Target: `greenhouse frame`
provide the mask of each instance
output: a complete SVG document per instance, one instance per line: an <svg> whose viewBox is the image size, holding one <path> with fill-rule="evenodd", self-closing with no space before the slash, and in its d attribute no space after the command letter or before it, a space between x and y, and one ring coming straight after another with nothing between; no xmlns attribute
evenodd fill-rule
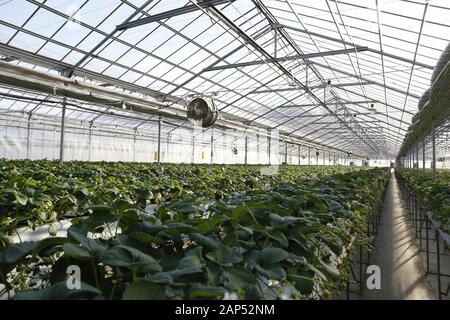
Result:
<svg viewBox="0 0 450 320"><path fill-rule="evenodd" d="M112 289L98 281L60 295L67 298L94 297L117 299L314 299L449 299L450 275L450 1L444 0L68 0L0 0L0 168L0 299L55 299L48 290L59 285L51 281L30 285L35 276L22 274L30 255L41 260L84 257L66 242L55 241L55 256L40 256L31 244L45 239L34 236L37 230L49 230L48 237L77 239L78 251L85 244L73 230L82 227L108 250L119 233L136 241L147 241L162 250L164 241L184 243L180 262L199 253L198 269L191 277L200 290L177 291L178 277L163 258L136 245L159 266L143 274L133 269L133 282L125 281ZM241 218L236 236L253 227L255 263L247 261L247 244L230 242L223 229L188 231L186 226L157 236L141 226L139 239L135 238L136 225L123 225L121 220L102 220L102 228L116 226L115 234L104 241L96 239L97 225L91 231L93 216L104 217L106 213L122 216L116 201L126 199L136 212L160 217L142 224L184 223L197 229L201 215L211 222L220 209L222 218L244 206L253 217L253 205L264 202L263 192L274 192L299 203L280 201L285 211L270 211L278 220L254 220L268 228L267 234ZM323 210L344 215L320 222L320 229L307 246L333 251L332 256L311 257L294 251L300 240L289 238L292 226L311 212L321 216ZM307 186L321 194L314 202L336 193L322 208L299 200L302 196L289 189ZM370 266L380 264L383 289L375 290L364 288ZM407 293L393 287L408 285L395 277L401 273L410 273L411 281L424 275L428 284L419 283ZM393 244L401 239L399 232L411 238L407 245L418 249L407 261ZM28 248L13 267L8 251L29 242ZM396 268L383 251L390 252L413 270ZM255 283L264 285L250 291L247 272L261 274ZM191 203L189 218L173 218L188 208L175 206L184 201ZM217 263L221 275L215 283L211 278L210 263ZM221 256L233 256L234 249L244 256L234 261L220 262ZM400 219L411 228L406 231L395 228L394 219ZM101 269L113 259L105 252L99 259ZM302 268L294 266L294 252L305 261ZM22 286L9 279L17 273L23 277ZM278 293L272 296L270 283L275 278ZM332 243L341 243L345 248L335 252ZM267 263L268 249L277 266ZM341 231L329 235L328 224ZM310 291L303 277L315 282ZM38 202L37 195L45 194L45 204ZM386 290L387 272L393 284ZM259 231L267 240L256 239Z"/></svg>

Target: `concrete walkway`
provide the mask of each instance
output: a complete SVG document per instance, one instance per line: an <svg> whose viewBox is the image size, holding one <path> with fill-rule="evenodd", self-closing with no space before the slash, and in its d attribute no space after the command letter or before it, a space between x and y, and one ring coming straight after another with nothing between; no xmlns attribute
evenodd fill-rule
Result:
<svg viewBox="0 0 450 320"><path fill-rule="evenodd" d="M371 290L365 289L362 299L387 299L391 300L422 299L437 299L436 295L432 289L431 283L426 277L418 247L415 240L407 215L406 205L402 200L398 183L394 174L391 174L385 198L384 205L377 236L372 256L371 263L379 266L381 270L381 290Z"/></svg>

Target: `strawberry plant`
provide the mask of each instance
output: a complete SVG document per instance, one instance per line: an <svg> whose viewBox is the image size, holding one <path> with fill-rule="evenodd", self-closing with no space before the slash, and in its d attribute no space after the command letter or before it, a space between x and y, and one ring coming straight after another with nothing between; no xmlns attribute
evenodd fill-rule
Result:
<svg viewBox="0 0 450 320"><path fill-rule="evenodd" d="M66 238L52 237L36 242L9 244L0 252L0 283L17 299L222 299L228 297L242 299L301 299L327 297L340 280L346 277L346 267L336 260L356 235L358 242L366 241L364 232L367 218L380 199L388 177L387 169L309 168L285 167L278 177L257 176L259 171L252 167L197 166L191 179L208 169L215 177L210 182L231 191L228 196L216 196L216 192L198 194L195 188L186 188L192 181L184 176L181 191L173 192L150 213L144 207L162 187L145 189L145 185L130 182L127 188L116 181L116 190L86 188L87 193L76 183L66 197L65 208L75 216ZM81 289L71 290L65 285L67 267L76 264L81 270ZM241 187L241 180L256 179L267 181L268 186L256 184L250 188L231 187L222 180L226 177ZM137 165L134 175L148 174L151 165ZM100 205L89 203L89 198L97 199L104 195L109 203ZM155 168L167 174L168 168L181 169L171 165L160 165ZM100 176L109 170L107 165L100 165L97 170ZM55 169L55 178L62 174L67 181L69 173ZM81 174L84 179L97 179L91 175ZM87 214L80 215L80 202ZM228 176L232 171L237 177ZM68 200L73 195L77 200ZM100 190L105 194L96 194Z"/></svg>
<svg viewBox="0 0 450 320"><path fill-rule="evenodd" d="M425 210L432 212L433 217L441 223L444 230L450 230L450 170L438 170L435 172L427 170L399 169L395 171L399 177L405 181L405 182L418 199L423 206Z"/></svg>

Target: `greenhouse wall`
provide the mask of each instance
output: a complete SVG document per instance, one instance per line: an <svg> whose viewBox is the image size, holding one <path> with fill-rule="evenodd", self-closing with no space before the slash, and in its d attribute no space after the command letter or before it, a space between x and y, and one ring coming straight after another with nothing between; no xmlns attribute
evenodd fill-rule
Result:
<svg viewBox="0 0 450 320"><path fill-rule="evenodd" d="M335 153L318 149L286 143L279 139L279 133L275 130L270 133L246 132L234 130L204 129L195 126L182 128L161 124L161 161L177 163L258 164L271 164L275 165L284 163L296 165L348 165L353 162L357 165L362 165L361 161L341 158ZM122 127L103 125L92 126L90 123L67 120L65 125L64 160L97 161L150 162L157 162L158 142L158 131L155 125L152 130L138 131ZM60 156L61 123L57 119L52 121L44 118L38 118L28 121L26 116L4 116L0 121L0 157L11 159L30 159L35 160L42 159L57 160ZM247 160L245 153L247 136ZM315 152L320 152L318 157Z"/></svg>

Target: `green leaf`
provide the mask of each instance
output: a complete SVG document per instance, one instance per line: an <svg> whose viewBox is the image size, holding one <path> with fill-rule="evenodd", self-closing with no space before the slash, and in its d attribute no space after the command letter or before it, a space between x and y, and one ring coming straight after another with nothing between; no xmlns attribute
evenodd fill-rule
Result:
<svg viewBox="0 0 450 320"><path fill-rule="evenodd" d="M340 273L336 266L331 263L327 263L322 260L323 259L318 258L319 262L321 265L326 274L328 274L333 280L339 279L340 275Z"/></svg>
<svg viewBox="0 0 450 320"><path fill-rule="evenodd" d="M158 273L150 275L145 276L144 280L147 281L158 284L171 284L173 281L173 277L169 274L166 272L158 272Z"/></svg>
<svg viewBox="0 0 450 320"><path fill-rule="evenodd" d="M272 214L274 213L270 214L269 213L269 217L274 224L283 225L291 225L297 222L299 219L298 217L288 216L283 216L283 217L277 214Z"/></svg>
<svg viewBox="0 0 450 320"><path fill-rule="evenodd" d="M253 231L251 228L240 225L239 224L239 229L241 229L237 231L237 235L239 239L245 240L249 240L253 235Z"/></svg>
<svg viewBox="0 0 450 320"><path fill-rule="evenodd" d="M199 233L192 233L191 235L190 233L190 237L200 245L208 249L215 250L219 247L219 242L211 236L205 236Z"/></svg>
<svg viewBox="0 0 450 320"><path fill-rule="evenodd" d="M64 281L54 284L53 286L49 287L39 290L34 291L20 292L16 293L15 298L17 300L59 300L72 299L89 298L93 298L101 295L101 291L94 287L82 282L81 285L81 289L69 289L66 282Z"/></svg>
<svg viewBox="0 0 450 320"><path fill-rule="evenodd" d="M191 299L223 299L223 298L225 294L225 289L219 287L197 286L189 290L188 298Z"/></svg>
<svg viewBox="0 0 450 320"><path fill-rule="evenodd" d="M160 265L155 259L132 247L121 245L119 245L104 252L101 256L101 261L106 265L112 266L123 267L140 272L147 273L163 271Z"/></svg>
<svg viewBox="0 0 450 320"><path fill-rule="evenodd" d="M68 229L67 234L68 232L68 237L80 243L86 249L87 249L92 256L97 256L101 254L106 250L106 246L102 244L97 240L91 239L87 237L87 231L84 229L78 227L72 226Z"/></svg>
<svg viewBox="0 0 450 320"><path fill-rule="evenodd" d="M111 223L115 221L117 218L111 211L111 207L101 207L104 209L100 210L95 210L93 214L89 215L87 219L83 219L81 223L82 226L87 230L93 232L95 232L98 227L102 226L107 223Z"/></svg>
<svg viewBox="0 0 450 320"><path fill-rule="evenodd" d="M256 270L269 279L281 280L285 278L286 278L286 273L285 271L281 266L277 265L272 265L267 267L263 267L259 265L256 265L255 268Z"/></svg>
<svg viewBox="0 0 450 320"><path fill-rule="evenodd" d="M32 242L24 242L11 245L5 249L3 255L2 259L4 263L11 264L16 264L19 262L28 255L32 253L33 250L37 247L39 243L34 241L30 241Z"/></svg>
<svg viewBox="0 0 450 320"><path fill-rule="evenodd" d="M219 248L214 251L214 254L207 254L207 257L221 265L226 266L231 266L238 263L242 262L243 258L242 254L235 248L232 248L227 246L221 245Z"/></svg>
<svg viewBox="0 0 450 320"><path fill-rule="evenodd" d="M258 253L257 258L258 263L262 266L265 267L273 265L288 258L289 254L284 250L279 248L272 247L268 247L263 249Z"/></svg>
<svg viewBox="0 0 450 320"><path fill-rule="evenodd" d="M166 229L164 230L165 232L173 234L174 233L178 234L181 233L189 233L196 229L193 227L194 226L183 223L169 223L164 225Z"/></svg>
<svg viewBox="0 0 450 320"><path fill-rule="evenodd" d="M300 292L301 293L305 295L311 294L314 288L314 278L313 280L314 273L310 271L300 271L296 274L289 274L288 276L288 280L294 284L294 285Z"/></svg>
<svg viewBox="0 0 450 320"><path fill-rule="evenodd" d="M244 287L245 295L245 299L250 300L263 300L264 298L264 297L259 286L255 284L256 285L254 285L249 284Z"/></svg>
<svg viewBox="0 0 450 320"><path fill-rule="evenodd" d="M28 197L19 191L15 190L14 189L13 193L15 197L17 203L18 203L23 206L25 206L26 205L28 201Z"/></svg>
<svg viewBox="0 0 450 320"><path fill-rule="evenodd" d="M68 256L69 257L79 260L88 260L92 258L92 257L89 251L85 248L81 246L71 243L67 243L63 245L64 254Z"/></svg>
<svg viewBox="0 0 450 320"><path fill-rule="evenodd" d="M228 279L232 284L237 285L237 287L243 287L248 284L254 284L256 283L256 279L254 275L242 267L240 266L235 266L227 268L223 268L223 273L224 277Z"/></svg>
<svg viewBox="0 0 450 320"><path fill-rule="evenodd" d="M164 291L164 287L160 285L153 284L145 281L137 281L139 282L134 282L127 286L122 296L123 300L163 300L168 299Z"/></svg>
<svg viewBox="0 0 450 320"><path fill-rule="evenodd" d="M281 230L271 230L268 234L270 238L271 238L278 242L281 246L286 247L289 245L288 240Z"/></svg>
<svg viewBox="0 0 450 320"><path fill-rule="evenodd" d="M195 268L199 269L203 267L204 265L202 261L196 256L186 256L182 258L179 263L179 268L182 269L195 269Z"/></svg>
<svg viewBox="0 0 450 320"><path fill-rule="evenodd" d="M138 241L148 245L156 244L161 245L165 243L165 240L161 239L160 237L145 233L146 232L132 232L128 234L130 238Z"/></svg>

